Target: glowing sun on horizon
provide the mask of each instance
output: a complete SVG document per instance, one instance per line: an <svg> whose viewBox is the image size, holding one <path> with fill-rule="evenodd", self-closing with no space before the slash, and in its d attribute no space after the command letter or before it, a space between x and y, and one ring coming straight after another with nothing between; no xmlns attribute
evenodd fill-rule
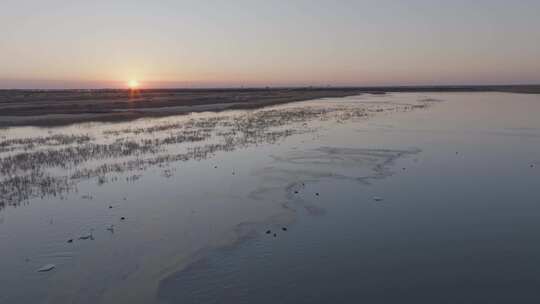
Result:
<svg viewBox="0 0 540 304"><path fill-rule="evenodd" d="M137 89L139 86L140 85L138 81L133 79L129 81L128 82L127 84L129 89Z"/></svg>

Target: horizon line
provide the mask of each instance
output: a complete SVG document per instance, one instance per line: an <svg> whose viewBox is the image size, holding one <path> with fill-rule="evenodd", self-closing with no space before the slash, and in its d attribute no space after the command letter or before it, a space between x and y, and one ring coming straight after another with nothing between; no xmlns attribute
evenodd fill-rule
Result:
<svg viewBox="0 0 540 304"><path fill-rule="evenodd" d="M431 84L379 85L287 85L273 86L269 85L253 86L235 86L181 87L146 87L134 89L125 87L106 87L84 88L0 88L0 91L98 91L117 90L130 91L134 90L138 91L155 90L233 90L268 89L351 89L381 89L404 88L478 88L524 86L540 86L540 82L538 83L518 83L496 84Z"/></svg>

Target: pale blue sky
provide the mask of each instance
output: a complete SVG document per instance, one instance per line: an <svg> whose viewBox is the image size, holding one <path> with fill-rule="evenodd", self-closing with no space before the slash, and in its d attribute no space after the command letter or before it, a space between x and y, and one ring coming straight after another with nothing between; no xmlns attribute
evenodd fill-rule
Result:
<svg viewBox="0 0 540 304"><path fill-rule="evenodd" d="M2 0L0 22L0 88L103 87L124 86L126 81L136 78L143 86L154 87L200 86L319 85L389 85L430 84L540 83L540 1L527 0L515 1L490 0L464 1L420 0L398 1L254 1L117 1Z"/></svg>

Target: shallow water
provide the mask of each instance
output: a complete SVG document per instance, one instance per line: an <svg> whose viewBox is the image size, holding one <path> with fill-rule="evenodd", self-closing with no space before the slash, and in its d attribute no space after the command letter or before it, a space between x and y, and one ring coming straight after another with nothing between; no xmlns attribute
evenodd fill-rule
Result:
<svg viewBox="0 0 540 304"><path fill-rule="evenodd" d="M207 113L115 124L83 124L53 129L15 128L0 131L1 191L3 208L0 212L0 235L2 246L0 302L77 303L217 303L365 301L371 303L406 302L537 302L536 287L540 281L539 228L540 145L539 96L496 93L396 94L381 96L370 95L296 103L259 110ZM50 262L57 268L43 274L35 271ZM92 231L93 240L77 239Z"/></svg>

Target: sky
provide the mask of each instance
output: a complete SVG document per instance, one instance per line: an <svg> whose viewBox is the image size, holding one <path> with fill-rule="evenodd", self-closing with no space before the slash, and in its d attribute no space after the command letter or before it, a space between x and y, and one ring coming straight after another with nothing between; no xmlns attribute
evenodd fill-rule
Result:
<svg viewBox="0 0 540 304"><path fill-rule="evenodd" d="M129 81L135 80L143 87L206 87L339 85L348 86L471 84L540 84L540 0L453 0L404 0L310 1L281 0L177 1L97 0L78 1L50 0L2 0L0 15L0 88L102 88L125 87Z"/></svg>

